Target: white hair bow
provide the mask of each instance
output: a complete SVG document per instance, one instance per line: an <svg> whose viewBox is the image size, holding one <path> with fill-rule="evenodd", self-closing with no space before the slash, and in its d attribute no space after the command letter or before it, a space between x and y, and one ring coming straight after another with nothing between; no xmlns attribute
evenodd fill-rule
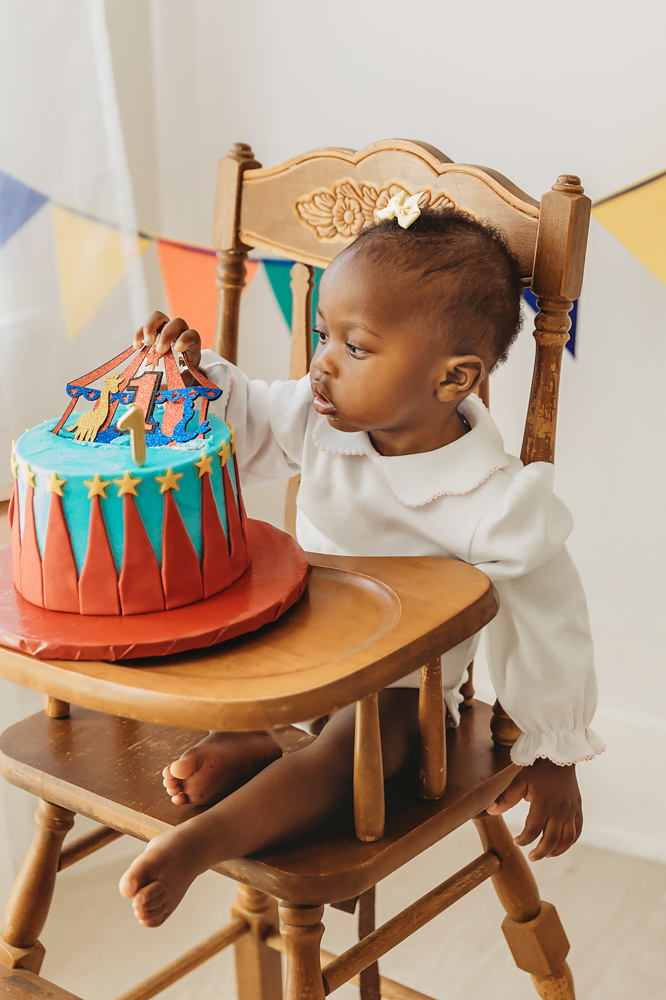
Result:
<svg viewBox="0 0 666 1000"><path fill-rule="evenodd" d="M406 190L403 190L390 199L385 208L376 211L376 217L380 220L391 219L395 218L403 229L407 229L421 214L418 204L422 191L407 198Z"/></svg>

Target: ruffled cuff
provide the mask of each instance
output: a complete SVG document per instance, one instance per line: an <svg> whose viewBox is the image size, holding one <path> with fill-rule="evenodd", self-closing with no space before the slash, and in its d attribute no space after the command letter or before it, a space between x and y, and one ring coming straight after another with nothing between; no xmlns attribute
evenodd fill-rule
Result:
<svg viewBox="0 0 666 1000"><path fill-rule="evenodd" d="M559 765L564 766L592 759L605 750L605 744L599 735L589 728L561 733L535 734L531 733L523 733L512 748L510 757L514 763L523 766L531 766L537 758L546 758Z"/></svg>

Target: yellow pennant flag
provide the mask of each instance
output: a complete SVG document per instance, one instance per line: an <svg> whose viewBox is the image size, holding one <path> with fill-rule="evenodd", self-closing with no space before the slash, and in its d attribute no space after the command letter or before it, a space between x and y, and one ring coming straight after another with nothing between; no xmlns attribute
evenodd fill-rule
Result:
<svg viewBox="0 0 666 1000"><path fill-rule="evenodd" d="M666 284L666 171L595 203L591 211L596 219L606 228L661 281Z"/></svg>
<svg viewBox="0 0 666 1000"><path fill-rule="evenodd" d="M53 210L59 279L68 339L74 340L107 297L124 277L129 266L147 249L151 241L141 237L130 235L128 255L128 236L115 227L86 217L60 206L54 205Z"/></svg>

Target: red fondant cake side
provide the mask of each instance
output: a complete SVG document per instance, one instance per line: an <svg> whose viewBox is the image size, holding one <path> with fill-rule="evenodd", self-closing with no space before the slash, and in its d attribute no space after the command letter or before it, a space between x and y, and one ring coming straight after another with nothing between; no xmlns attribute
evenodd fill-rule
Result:
<svg viewBox="0 0 666 1000"><path fill-rule="evenodd" d="M41 559L37 539L33 508L34 490L33 486L28 485L25 509L25 522L21 547L20 563L21 589L22 596L35 605L43 608L43 585Z"/></svg>
<svg viewBox="0 0 666 1000"><path fill-rule="evenodd" d="M86 555L79 582L79 610L82 615L120 615L120 604L116 569L101 508L100 496L96 495L91 498L91 514Z"/></svg>
<svg viewBox="0 0 666 1000"><path fill-rule="evenodd" d="M132 495L127 492L123 498L124 540L123 559L119 582L119 589L122 613L126 615L163 611L165 606L160 569L151 544Z"/></svg>
<svg viewBox="0 0 666 1000"><path fill-rule="evenodd" d="M209 475L201 479L202 499L202 563L201 570L203 582L204 597L209 598L228 587L232 581L230 557L227 539L218 512Z"/></svg>
<svg viewBox="0 0 666 1000"><path fill-rule="evenodd" d="M78 574L63 507L61 495L54 492L51 496L42 563L44 607L51 610L77 613L79 609Z"/></svg>
<svg viewBox="0 0 666 1000"><path fill-rule="evenodd" d="M171 490L164 492L164 508L162 538L162 562L161 573L165 604L167 610L191 604L202 599L204 595L201 570L198 557Z"/></svg>
<svg viewBox="0 0 666 1000"><path fill-rule="evenodd" d="M15 477L12 493L8 510L8 516L11 533L12 553L12 569L14 586L20 594L21 592L21 575L20 577L21 555L20 516L18 490L18 482Z"/></svg>

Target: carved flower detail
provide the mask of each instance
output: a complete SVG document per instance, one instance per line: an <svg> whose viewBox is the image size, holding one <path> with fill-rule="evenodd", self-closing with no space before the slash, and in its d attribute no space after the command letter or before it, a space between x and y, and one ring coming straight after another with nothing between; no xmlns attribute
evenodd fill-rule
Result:
<svg viewBox="0 0 666 1000"><path fill-rule="evenodd" d="M321 189L298 199L295 204L295 209L302 223L315 231L320 240L327 241L338 239L347 240L357 235L364 226L374 221L376 211L385 207L393 196L405 190L409 196L413 192L398 182L392 182L379 188L371 184L363 183L359 185L347 178L332 184L330 189ZM419 200L419 207L435 206L441 208L448 205L455 206L454 201L445 193L424 189Z"/></svg>

